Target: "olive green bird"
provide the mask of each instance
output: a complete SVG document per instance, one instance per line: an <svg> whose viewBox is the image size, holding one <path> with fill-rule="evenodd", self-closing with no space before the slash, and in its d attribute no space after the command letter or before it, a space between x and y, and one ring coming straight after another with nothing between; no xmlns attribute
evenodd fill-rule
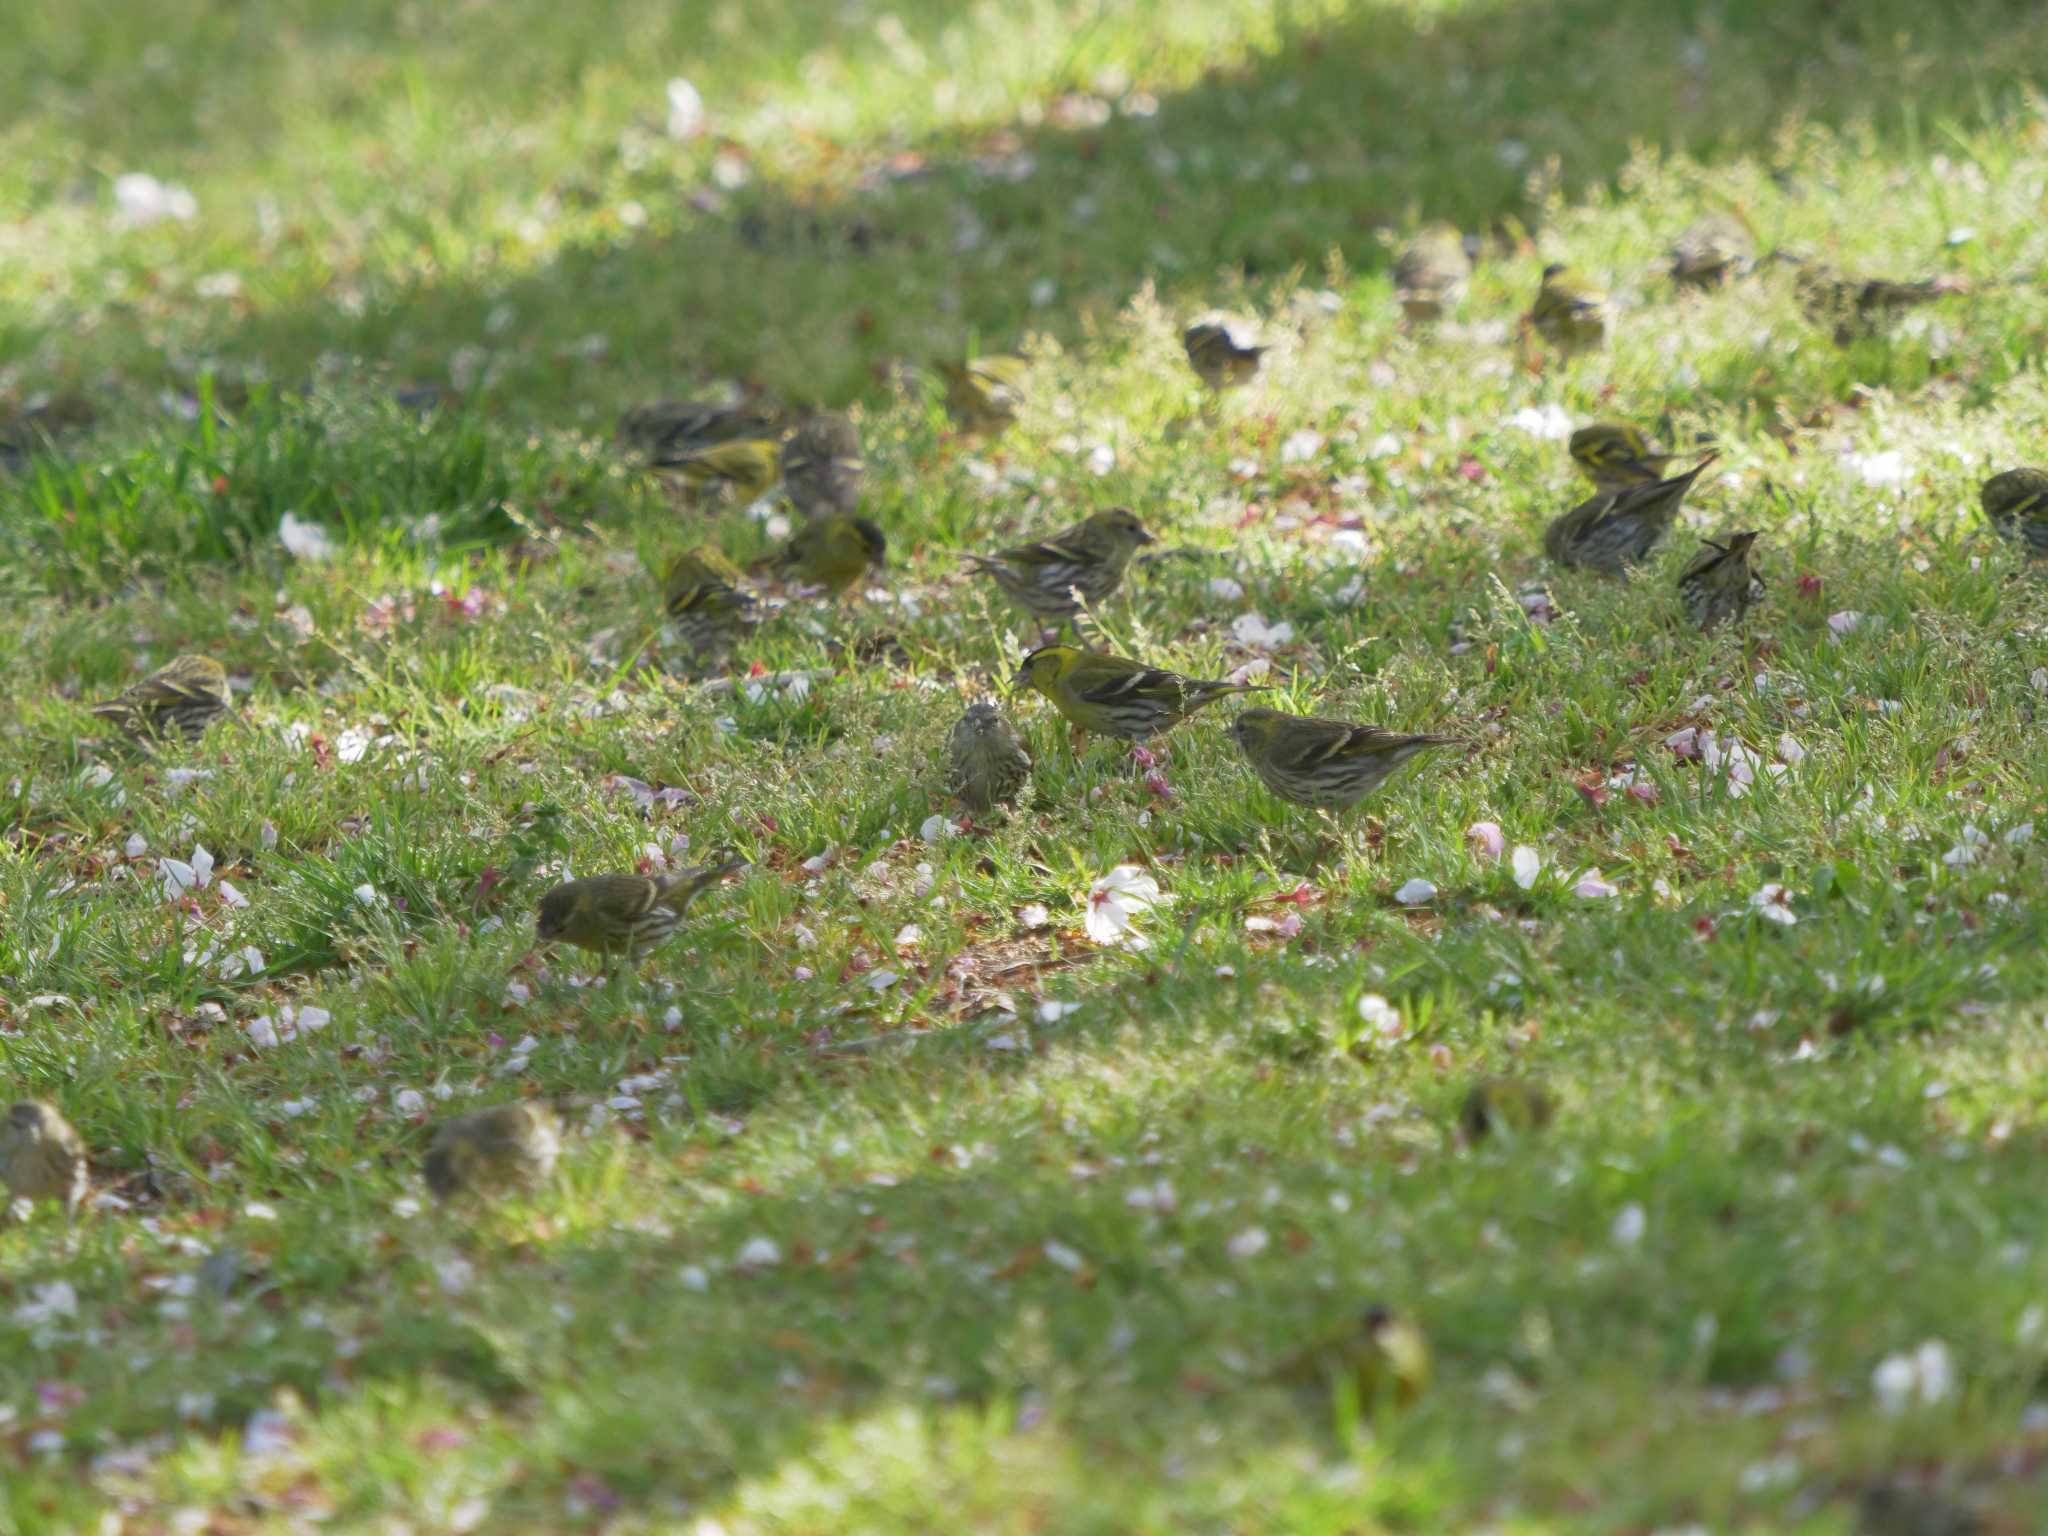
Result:
<svg viewBox="0 0 2048 1536"><path fill-rule="evenodd" d="M211 657L184 654L123 691L118 697L92 706L93 715L117 725L129 738L140 739L178 734L194 739L232 708L232 696L225 667Z"/></svg>
<svg viewBox="0 0 2048 1536"><path fill-rule="evenodd" d="M1030 780L1034 763L1014 728L992 700L972 703L948 734L944 752L945 788L972 812L984 813L1015 798Z"/></svg>
<svg viewBox="0 0 2048 1536"><path fill-rule="evenodd" d="M1751 567L1751 549L1759 535L1755 530L1730 534L1723 541L1707 540L1682 570L1677 582L1686 617L1702 630L1732 619L1739 621L1765 593L1764 583Z"/></svg>
<svg viewBox="0 0 2048 1536"><path fill-rule="evenodd" d="M1731 210L1707 213L1684 228L1669 250L1669 274L1678 286L1701 288L1720 286L1748 272L1755 264L1756 244L1753 230L1739 212Z"/></svg>
<svg viewBox="0 0 2048 1536"><path fill-rule="evenodd" d="M68 1213L75 1213L86 1197L89 1179L86 1144L56 1107L40 1101L26 1100L11 1104L0 1124L0 1178L8 1187L11 1199L35 1203L51 1199L64 1205Z"/></svg>
<svg viewBox="0 0 2048 1536"><path fill-rule="evenodd" d="M739 439L652 460L652 468L677 472L690 490L700 498L726 488L738 504L745 507L769 492L781 477L781 450L775 441L767 439Z"/></svg>
<svg viewBox="0 0 2048 1536"><path fill-rule="evenodd" d="M1086 732L1137 741L1165 732L1205 706L1229 695L1263 691L1263 686L1196 679L1122 658L1053 644L1034 651L1024 658L1014 682L1037 689L1074 725Z"/></svg>
<svg viewBox="0 0 2048 1536"><path fill-rule="evenodd" d="M850 515L858 509L864 493L866 466L858 428L845 414L825 411L811 416L798 427L781 451L783 485L797 511L807 517Z"/></svg>
<svg viewBox="0 0 2048 1536"><path fill-rule="evenodd" d="M1988 522L1999 535L2015 542L2033 556L2048 555L2048 471L2022 467L2000 473L1985 481L1980 490L1980 504Z"/></svg>
<svg viewBox="0 0 2048 1536"><path fill-rule="evenodd" d="M1137 548L1156 542L1129 507L1115 507L1096 513L1042 541L1018 546L989 556L967 555L977 571L991 576L1001 591L1032 618L1055 625L1075 619L1083 607L1096 607L1117 589Z"/></svg>
<svg viewBox="0 0 2048 1536"><path fill-rule="evenodd" d="M741 632L754 621L755 599L735 585L741 574L715 550L702 546L682 553L670 568L664 584L664 607L686 648L695 656L708 660L724 658Z"/></svg>
<svg viewBox="0 0 2048 1536"><path fill-rule="evenodd" d="M543 944L561 942L602 954L608 960L614 954L624 954L629 964L673 935L692 899L728 875L748 867L744 859L721 856L701 866L669 875L603 875L570 880L547 891L538 903L535 938Z"/></svg>
<svg viewBox="0 0 2048 1536"><path fill-rule="evenodd" d="M1544 547L1549 557L1560 565L1619 575L1628 565L1641 561L1673 526L1689 488L1716 455L1710 453L1689 470L1680 475L1596 494L1554 521L1545 532Z"/></svg>
<svg viewBox="0 0 2048 1536"><path fill-rule="evenodd" d="M796 528L785 545L770 558L770 566L782 576L808 586L826 588L833 596L840 596L856 585L870 569L886 569L887 539L878 525L864 517L834 515L811 518Z"/></svg>
<svg viewBox="0 0 2048 1536"><path fill-rule="evenodd" d="M1381 1305L1373 1305L1338 1331L1283 1363L1278 1375L1291 1386L1329 1391L1348 1380L1362 1411L1369 1414L1412 1408L1428 1387L1432 1374L1432 1360L1427 1340L1419 1325Z"/></svg>
<svg viewBox="0 0 2048 1536"><path fill-rule="evenodd" d="M964 431L990 438L998 436L1013 424L1025 398L1023 385L1030 366L1024 358L1005 354L989 354L960 363L939 362L935 365L946 384L945 406L954 423Z"/></svg>
<svg viewBox="0 0 2048 1536"><path fill-rule="evenodd" d="M1429 748L1459 744L1454 737L1426 734L1407 734L1330 719L1287 714L1262 705L1242 710L1227 728L1256 776L1278 797L1296 804L1323 810L1346 810L1369 795L1409 761Z"/></svg>
<svg viewBox="0 0 2048 1536"><path fill-rule="evenodd" d="M1408 320L1419 323L1436 321L1461 298L1469 282L1477 242L1449 224L1440 222L1425 226L1398 256L1393 269L1394 295Z"/></svg>
<svg viewBox="0 0 2048 1536"><path fill-rule="evenodd" d="M1544 269L1540 288L1529 313L1529 322L1540 337L1566 358L1605 344L1609 321L1609 301L1606 293L1565 264L1553 263Z"/></svg>
<svg viewBox="0 0 2048 1536"><path fill-rule="evenodd" d="M1554 1114L1554 1103L1548 1092L1539 1084L1524 1079L1509 1077L1488 1077L1473 1083L1459 1110L1458 1124L1468 1143L1475 1144L1497 1132L1515 1138L1530 1135L1548 1126Z"/></svg>
<svg viewBox="0 0 2048 1536"><path fill-rule="evenodd" d="M1219 392L1246 384L1255 376L1268 346L1241 342L1226 323L1203 322L1189 326L1183 333L1183 347L1189 363L1205 387Z"/></svg>
<svg viewBox="0 0 2048 1536"><path fill-rule="evenodd" d="M444 1202L461 1195L488 1196L538 1188L552 1174L562 1146L556 1113L545 1105L514 1103L483 1108L444 1120L436 1128L424 1160L424 1174L430 1190Z"/></svg>
<svg viewBox="0 0 2048 1536"><path fill-rule="evenodd" d="M772 440L781 428L782 412L769 401L755 399L731 403L665 400L627 411L620 422L616 437L621 446L649 460L678 458L738 439Z"/></svg>
<svg viewBox="0 0 2048 1536"><path fill-rule="evenodd" d="M1613 490L1660 479L1673 456L1654 446L1635 426L1617 421L1601 421L1575 430L1568 441L1569 453L1576 467L1600 490Z"/></svg>

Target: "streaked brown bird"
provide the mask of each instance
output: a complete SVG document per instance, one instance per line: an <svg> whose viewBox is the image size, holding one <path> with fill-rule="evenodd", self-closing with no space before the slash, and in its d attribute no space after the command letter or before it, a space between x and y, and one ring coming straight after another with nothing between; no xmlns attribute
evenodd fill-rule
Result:
<svg viewBox="0 0 2048 1536"><path fill-rule="evenodd" d="M1836 343L1844 346L1886 330L1906 312L1962 290L1954 280L1943 278L1915 281L1855 277L1789 252L1778 252L1778 256L1799 266L1794 293L1807 316L1818 324L1831 326Z"/></svg>
<svg viewBox="0 0 2048 1536"><path fill-rule="evenodd" d="M1247 384L1256 374L1262 358L1269 347L1241 340L1227 323L1203 322L1188 326L1183 335L1184 351L1193 370L1208 388L1218 392Z"/></svg>
<svg viewBox="0 0 2048 1536"><path fill-rule="evenodd" d="M36 1203L47 1199L62 1203L68 1213L75 1213L86 1197L89 1179L87 1148L78 1133L55 1107L42 1101L26 1100L11 1104L0 1124L0 1179L6 1182L12 1199Z"/></svg>
<svg viewBox="0 0 2048 1536"><path fill-rule="evenodd" d="M1669 478L1596 494L1554 521L1545 532L1544 547L1549 557L1560 565L1619 575L1628 565L1641 561L1670 529L1692 484L1717 455L1709 453L1688 471Z"/></svg>
<svg viewBox="0 0 2048 1536"><path fill-rule="evenodd" d="M1397 257L1393 271L1395 297L1409 321L1423 323L1439 320L1462 296L1470 279L1477 242L1446 222L1427 224Z"/></svg>
<svg viewBox="0 0 2048 1536"><path fill-rule="evenodd" d="M1457 744L1456 737L1402 733L1325 718L1292 715L1259 705L1242 710L1227 728L1256 775L1276 796L1296 804L1323 810L1343 810L1357 804L1411 760L1429 748Z"/></svg>
<svg viewBox="0 0 2048 1536"><path fill-rule="evenodd" d="M993 701L985 700L972 704L950 730L944 752L945 788L968 809L982 814L1015 798L1029 781L1034 763L1014 728Z"/></svg>
<svg viewBox="0 0 2048 1536"><path fill-rule="evenodd" d="M585 877L558 884L543 895L536 911L536 939L543 944L563 942L610 957L622 953L629 963L672 936L691 900L726 876L748 867L745 859L723 856L698 867L664 876L608 875Z"/></svg>
<svg viewBox="0 0 2048 1536"><path fill-rule="evenodd" d="M849 417L836 411L813 414L800 425L782 449L781 464L784 487L797 511L807 517L854 514L862 501L867 467L858 430Z"/></svg>
<svg viewBox="0 0 2048 1536"><path fill-rule="evenodd" d="M562 1147L556 1112L546 1106L521 1102L484 1108L446 1119L437 1126L424 1160L424 1174L430 1190L443 1201L463 1195L483 1197L536 1189L551 1176Z"/></svg>
<svg viewBox="0 0 2048 1536"><path fill-rule="evenodd" d="M232 695L225 667L211 657L184 654L122 692L117 698L92 706L92 714L115 725L131 738L140 739L176 734L196 739L212 722L232 711Z"/></svg>
<svg viewBox="0 0 2048 1536"><path fill-rule="evenodd" d="M1097 513L1045 539L987 556L966 555L979 572L989 575L1013 602L1040 622L1056 624L1074 620L1083 607L1095 607L1116 591L1137 548L1156 542L1129 507L1114 507Z"/></svg>
<svg viewBox="0 0 2048 1536"><path fill-rule="evenodd" d="M1740 620L1765 593L1764 583L1751 567L1751 550L1758 536L1756 530L1733 533L1720 540L1704 540L1701 549L1684 567L1677 582L1686 617L1700 629L1708 629L1730 619Z"/></svg>
<svg viewBox="0 0 2048 1536"><path fill-rule="evenodd" d="M2000 536L2013 541L2034 556L2048 555L2048 471L2024 467L1999 473L1984 482L1980 491L1980 505L1989 524Z"/></svg>

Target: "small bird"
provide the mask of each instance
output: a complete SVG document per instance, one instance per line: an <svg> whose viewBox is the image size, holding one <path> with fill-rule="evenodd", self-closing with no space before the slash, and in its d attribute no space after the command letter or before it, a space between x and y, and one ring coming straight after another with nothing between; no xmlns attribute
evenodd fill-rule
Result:
<svg viewBox="0 0 2048 1536"><path fill-rule="evenodd" d="M664 584L665 612L676 625L685 647L695 656L712 662L724 658L736 637L754 619L754 597L736 588L740 573L716 551L705 545L683 552L671 567Z"/></svg>
<svg viewBox="0 0 2048 1536"><path fill-rule="evenodd" d="M839 597L854 586L868 570L886 568L887 540L879 526L865 517L834 515L812 518L796 528L785 545L771 557L770 564L776 571L805 585L824 588Z"/></svg>
<svg viewBox="0 0 2048 1536"><path fill-rule="evenodd" d="M1255 377L1267 346L1241 342L1227 323L1203 322L1188 326L1182 339L1188 361L1202 382L1213 391L1221 391L1243 385Z"/></svg>
<svg viewBox="0 0 2048 1536"><path fill-rule="evenodd" d="M650 460L680 457L737 439L771 439L781 426L781 412L770 401L751 399L732 403L665 400L628 411L622 418L616 435L621 445Z"/></svg>
<svg viewBox="0 0 2048 1536"><path fill-rule="evenodd" d="M747 867L746 860L725 856L669 876L607 875L578 878L555 886L543 895L537 908L536 939L543 944L561 942L604 954L623 953L631 965L640 954L661 944L675 931L686 908L697 895L723 878Z"/></svg>
<svg viewBox="0 0 2048 1536"><path fill-rule="evenodd" d="M938 362L937 369L947 383L945 406L959 428L992 439L1012 425L1024 400L1023 382L1030 366L1024 358L1006 354L989 354L960 363Z"/></svg>
<svg viewBox="0 0 2048 1536"><path fill-rule="evenodd" d="M1991 1528L1979 1512L1954 1497L1931 1488L1893 1482L1866 1485L1858 1494L1856 1536L1990 1536Z"/></svg>
<svg viewBox="0 0 2048 1536"><path fill-rule="evenodd" d="M1459 1114L1459 1125L1469 1143L1475 1144L1498 1130L1516 1139L1547 1127L1554 1113L1554 1103L1545 1088L1528 1080L1509 1077L1489 1077L1474 1083L1463 1101Z"/></svg>
<svg viewBox="0 0 2048 1536"><path fill-rule="evenodd" d="M12 1104L0 1124L0 1179L8 1185L11 1200L57 1200L70 1212L74 1214L86 1196L89 1176L86 1146L77 1132L54 1106L40 1101L26 1100Z"/></svg>
<svg viewBox="0 0 2048 1536"><path fill-rule="evenodd" d="M1431 747L1457 745L1456 738L1425 734L1405 734L1336 720L1287 714L1262 705L1243 709L1227 728L1257 777L1279 798L1316 809L1339 810L1356 805L1411 759Z"/></svg>
<svg viewBox="0 0 2048 1536"><path fill-rule="evenodd" d="M1749 271L1754 266L1756 251L1754 231L1737 211L1716 211L1701 216L1681 232L1669 250L1670 276L1679 287L1718 287Z"/></svg>
<svg viewBox="0 0 2048 1536"><path fill-rule="evenodd" d="M1115 592L1136 549L1156 541L1129 507L1115 507L1096 513L1042 541L1012 548L990 556L968 555L978 571L988 574L1011 600L1041 622L1057 624L1074 620L1083 606L1094 607Z"/></svg>
<svg viewBox="0 0 2048 1536"><path fill-rule="evenodd" d="M198 738L214 720L230 712L233 702L225 668L211 657L184 654L122 692L118 697L92 706L92 714L115 724L129 737L139 739L179 733L188 738Z"/></svg>
<svg viewBox="0 0 2048 1536"><path fill-rule="evenodd" d="M782 476L779 444L769 439L738 439L651 460L651 468L677 471L691 491L700 496L728 486L737 504L746 506L768 493Z"/></svg>
<svg viewBox="0 0 2048 1536"><path fill-rule="evenodd" d="M1528 317L1537 334L1567 358L1605 344L1609 315L1607 294L1565 264L1553 263L1544 269L1541 285Z"/></svg>
<svg viewBox="0 0 2048 1536"><path fill-rule="evenodd" d="M1425 226L1399 255L1393 269L1394 294L1408 320L1420 323L1438 320L1463 294L1470 277L1477 241L1460 233L1453 225L1440 222Z"/></svg>
<svg viewBox="0 0 2048 1536"><path fill-rule="evenodd" d="M1142 740L1168 730L1203 707L1231 694L1264 691L1263 686L1195 679L1119 657L1058 645L1043 646L1024 657L1015 681L1036 688L1068 721L1085 731L1130 740Z"/></svg>
<svg viewBox="0 0 2048 1536"><path fill-rule="evenodd" d="M1014 728L992 700L973 703L951 729L945 745L945 788L970 810L984 814L998 804L1012 800L1029 781L1034 763Z"/></svg>
<svg viewBox="0 0 2048 1536"><path fill-rule="evenodd" d="M1794 292L1805 313L1817 323L1832 324L1835 343L1846 346L1861 338L1877 334L1909 309L1922 306L1961 289L1950 279L1935 279L1912 282L1854 277L1791 253L1781 252L1777 255L1800 266Z"/></svg>
<svg viewBox="0 0 2048 1536"><path fill-rule="evenodd" d="M1281 1378L1296 1386L1328 1390L1347 1379L1352 1385L1359 1408L1366 1413L1411 1408L1428 1387L1433 1370L1426 1337L1417 1324L1382 1305L1372 1305L1339 1332L1301 1352L1281 1367Z"/></svg>
<svg viewBox="0 0 2048 1536"><path fill-rule="evenodd" d="M1599 421L1573 431L1568 444L1571 460L1600 490L1612 490L1660 479L1673 456L1653 446L1636 427L1619 421Z"/></svg>
<svg viewBox="0 0 2048 1536"><path fill-rule="evenodd" d="M442 1121L436 1128L424 1160L424 1174L430 1190L443 1201L465 1194L484 1196L537 1188L551 1175L561 1149L559 1123L553 1110L540 1104L513 1103L479 1109Z"/></svg>
<svg viewBox="0 0 2048 1536"><path fill-rule="evenodd" d="M799 426L781 451L783 484L797 511L805 516L850 515L858 509L863 494L866 468L858 429L846 415L835 412L815 413Z"/></svg>
<svg viewBox="0 0 2048 1536"><path fill-rule="evenodd" d="M2018 543L2034 556L2048 555L2048 471L2022 467L2000 473L1985 481L1980 490L1980 504L1988 522L2000 535Z"/></svg>
<svg viewBox="0 0 2048 1536"><path fill-rule="evenodd" d="M1544 537L1544 550L1557 564L1614 574L1645 557L1671 527L1693 482L1716 455L1710 453L1684 474L1596 494L1551 523Z"/></svg>
<svg viewBox="0 0 2048 1536"><path fill-rule="evenodd" d="M1709 629L1728 619L1740 620L1764 594L1764 582L1751 570L1750 552L1758 534L1755 530L1729 534L1724 541L1702 540L1703 548L1686 564L1677 581L1687 619L1702 629Z"/></svg>

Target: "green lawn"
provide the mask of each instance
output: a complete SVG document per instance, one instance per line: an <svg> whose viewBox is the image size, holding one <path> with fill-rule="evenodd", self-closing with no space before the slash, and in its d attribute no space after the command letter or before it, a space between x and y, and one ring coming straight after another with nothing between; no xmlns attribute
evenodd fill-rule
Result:
<svg viewBox="0 0 2048 1536"><path fill-rule="evenodd" d="M47 1206L0 1229L0 1530L1302 1533L2036 1532L2048 1528L2048 959L2043 958L2048 586L1976 513L1990 471L2046 460L2048 30L2020 0L1952 5L1259 0L433 5L93 0L22 12L0 57L0 416L66 424L1 481L0 1044L6 1095L56 1101L93 1146L98 1203L72 1223ZM1104 644L1206 677L1267 660L1277 705L1463 737L1336 828L1259 790L1212 711L1165 738L1155 777L1016 694L1036 782L1008 817L964 818L935 787L938 747L967 699L1008 689L1020 628L958 558L1129 502L1166 547L1098 615ZM621 668L659 613L655 569L702 536L750 563L770 539L740 508L691 509L612 450L623 405L737 385L856 412L893 558L886 584L840 606L794 600L747 645L737 687ZM1623 583L1548 568L1541 529L1583 494L1555 432L1608 414L1722 454L1657 563ZM1787 267L1683 298L1659 274L1670 237L1718 206L1847 269L1967 288L1844 350L1800 311ZM561 875L685 862L723 844L754 860L635 975L532 947L532 904ZM418 1171L434 1118L524 1094L559 1105L571 1133L557 1177L533 1199L438 1211ZM1375 1411L1277 1378L1378 1301L1427 1330L1436 1380L1410 1412ZM187 650L229 665L249 729L123 753L85 707ZM1514 333L1547 259L1569 259L1615 293L1613 344L1568 366L1532 367ZM1386 272L1404 236L1439 216L1489 237L1469 297L1438 331L1404 330ZM1672 581L1697 532L1756 527L1768 598L1742 631L1685 629ZM1023 418L994 445L954 434L921 363L1016 347L1033 359ZM1274 343L1258 382L1205 411L1178 334L1214 307ZM1466 1146L1455 1120L1475 1077L1540 1078L1559 1104L1547 1130ZM1092 884L1145 865L1169 903L1135 918L1150 947L1098 947L1083 927ZM130 172L190 197L144 228L116 207ZM1944 1513L1879 1524L1870 1489L1916 1490ZM702 94L703 132L669 136L669 80ZM330 559L288 553L285 515L327 534ZM401 385L443 392L424 417L391 400Z"/></svg>

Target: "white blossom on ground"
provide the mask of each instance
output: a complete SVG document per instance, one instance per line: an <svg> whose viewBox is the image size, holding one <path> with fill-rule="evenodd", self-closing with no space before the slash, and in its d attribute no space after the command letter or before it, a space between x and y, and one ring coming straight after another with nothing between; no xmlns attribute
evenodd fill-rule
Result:
<svg viewBox="0 0 2048 1536"><path fill-rule="evenodd" d="M1486 821L1472 824L1466 831L1466 837L1475 855L1497 862L1506 850L1503 830L1497 823Z"/></svg>
<svg viewBox="0 0 2048 1536"><path fill-rule="evenodd" d="M287 511L282 517L278 530L279 542L295 559L312 563L322 562L331 559L337 552L337 546L329 534L319 525L298 518L295 513Z"/></svg>
<svg viewBox="0 0 2048 1536"><path fill-rule="evenodd" d="M1149 943L1134 927L1136 916L1151 912L1165 903L1158 882L1139 865L1118 865L1090 887L1083 924L1090 940L1105 947L1123 945L1142 951Z"/></svg>
<svg viewBox="0 0 2048 1536"><path fill-rule="evenodd" d="M1510 860L1514 881L1519 888L1527 890L1533 887L1541 871L1542 865L1541 855L1534 847L1527 845L1518 845L1513 849Z"/></svg>
<svg viewBox="0 0 2048 1536"><path fill-rule="evenodd" d="M1752 911L1769 921L1791 927L1799 920L1791 907L1792 894L1788 887L1780 883L1766 883L1751 895L1749 904Z"/></svg>

